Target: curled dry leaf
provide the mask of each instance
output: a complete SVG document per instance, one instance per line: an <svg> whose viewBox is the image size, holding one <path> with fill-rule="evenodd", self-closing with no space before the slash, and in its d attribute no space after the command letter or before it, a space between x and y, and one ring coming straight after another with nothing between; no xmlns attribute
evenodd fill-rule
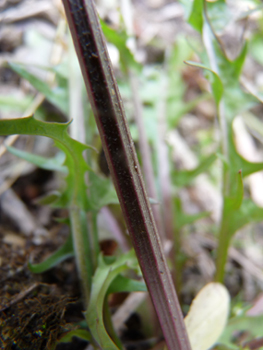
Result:
<svg viewBox="0 0 263 350"><path fill-rule="evenodd" d="M201 290L195 298L192 303L188 314L185 318L185 323L191 344L192 350L206 350L215 344L222 332L226 324L229 311L230 297L226 287L219 283L209 283L203 288Z"/></svg>

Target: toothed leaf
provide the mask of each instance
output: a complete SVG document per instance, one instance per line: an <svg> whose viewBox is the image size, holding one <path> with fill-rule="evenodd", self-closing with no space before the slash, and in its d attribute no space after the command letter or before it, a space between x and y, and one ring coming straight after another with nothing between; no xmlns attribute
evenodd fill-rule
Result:
<svg viewBox="0 0 263 350"><path fill-rule="evenodd" d="M88 210L89 206L86 192L85 175L86 171L91 170L83 158L83 152L90 147L70 138L67 131L68 127L70 123L49 123L37 120L33 117L24 118L9 120L0 120L0 135L20 134L29 135L36 135L48 137L53 139L56 146L64 152L66 156L64 166L68 168L68 174L66 178L67 187L62 194L61 198L56 202L56 206L61 207L69 207L73 201L78 204L81 209Z"/></svg>

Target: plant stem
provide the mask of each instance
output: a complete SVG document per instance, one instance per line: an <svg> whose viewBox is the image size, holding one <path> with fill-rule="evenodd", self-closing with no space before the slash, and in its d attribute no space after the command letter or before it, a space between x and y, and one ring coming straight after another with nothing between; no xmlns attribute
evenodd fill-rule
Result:
<svg viewBox="0 0 263 350"><path fill-rule="evenodd" d="M169 350L189 350L190 346L178 300L161 246L160 241L144 186L140 169L133 143L130 134L119 92L113 73L107 50L93 1L75 0L63 0L71 32L82 70L82 72L101 138L104 150L119 199L120 203L144 277L159 319L166 341Z"/></svg>
<svg viewBox="0 0 263 350"><path fill-rule="evenodd" d="M228 238L229 234L225 220L226 217L225 198L230 196L231 192L231 185L229 167L229 128L231 128L227 119L224 96L217 107L217 114L218 116L221 136L221 151L225 160L222 165L222 196L223 200L221 214L221 219L218 237L218 245L216 263L216 270L215 281L223 283L225 266L227 259L228 250L230 241ZM222 52L225 52L210 22L207 12L207 6L206 1L203 1L204 7L204 16L208 27L203 32L203 40L205 45L212 70L218 74L219 74L219 68L212 45L211 40L216 40L219 45ZM208 33L210 29L211 33Z"/></svg>
<svg viewBox="0 0 263 350"><path fill-rule="evenodd" d="M75 256L78 271L81 283L83 294L85 307L87 307L90 295L91 283L91 278L93 270L93 266L91 265L90 252L90 245L88 241L88 231L86 219L86 213L78 207L74 207L70 209L70 217Z"/></svg>
<svg viewBox="0 0 263 350"><path fill-rule="evenodd" d="M122 345L119 339L113 326L110 309L107 298L104 300L103 315L104 323L108 334L118 347L119 349L123 349Z"/></svg>
<svg viewBox="0 0 263 350"><path fill-rule="evenodd" d="M215 281L221 283L223 283L224 279L225 267L227 261L228 251L229 246L230 242L229 237L228 239L229 234L225 227L224 223L222 221L220 228L219 234L219 238L217 252L216 268Z"/></svg>
<svg viewBox="0 0 263 350"><path fill-rule="evenodd" d="M81 286L83 294L85 307L87 307L89 299L91 286L91 279L92 273L96 267L98 251L94 249L93 242L93 231L88 229L88 225L85 218L86 214L78 207L77 200L73 199L74 206L69 211L76 263L81 283ZM80 82L82 77L78 61L74 53L74 47L71 37L69 40L69 93L69 119L74 119L72 124L70 126L70 133L71 137L83 143L85 142L84 123L82 103L82 93L81 95L82 85Z"/></svg>
<svg viewBox="0 0 263 350"><path fill-rule="evenodd" d="M230 189L229 172L228 165L223 162L222 167L222 196L223 200L221 214L221 219L219 231L218 236L218 245L216 263L216 268L215 281L223 284L225 267L227 260L228 251L230 240L228 239L229 233L225 224L225 219L227 216L224 199L230 195ZM222 100L218 109L218 115L220 123L221 139L221 145L222 153L227 161L229 162L228 142L227 127L224 109L223 101Z"/></svg>
<svg viewBox="0 0 263 350"><path fill-rule="evenodd" d="M100 254L99 237L97 223L97 219L98 213L95 211L93 211L87 214L88 225L87 223L87 226L89 226L90 238L89 236L90 244L90 253L93 266L93 270L94 272L97 267L98 261L99 252Z"/></svg>

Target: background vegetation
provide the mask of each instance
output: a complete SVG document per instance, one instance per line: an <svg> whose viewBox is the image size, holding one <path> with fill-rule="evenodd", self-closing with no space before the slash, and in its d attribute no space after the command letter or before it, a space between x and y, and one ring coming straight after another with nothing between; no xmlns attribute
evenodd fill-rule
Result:
<svg viewBox="0 0 263 350"><path fill-rule="evenodd" d="M201 288L211 281L224 282L231 296L229 319L220 338L212 341L217 348L260 348L263 344L262 321L262 220L263 216L262 147L263 126L262 121L262 4L258 1L226 2L222 0L210 2L184 0L180 2L149 0L148 1L98 2L97 6L135 145L141 165L153 211L183 312L187 314L191 302ZM104 348L117 349L123 346L128 349L165 348L156 316L149 302L134 253L128 252L131 244L111 181L92 112L86 94L61 3L44 1L18 1L15 5L8 1L2 4L3 35L0 39L1 57L1 118L0 135L24 134L33 136L6 136L0 149L1 160L1 256L1 305L0 344L3 349L54 349L59 338L63 340L56 349L64 349L70 341L72 348L86 349L90 341ZM84 249L86 271L80 273L82 283L80 288L74 270L82 264L76 251ZM221 298L210 310L219 310L225 302ZM76 244L77 232L89 232L80 239ZM87 312L84 320L81 289ZM197 343L193 348L207 349L207 345ZM19 119L34 114L34 118ZM51 139L55 141L53 149Z"/></svg>

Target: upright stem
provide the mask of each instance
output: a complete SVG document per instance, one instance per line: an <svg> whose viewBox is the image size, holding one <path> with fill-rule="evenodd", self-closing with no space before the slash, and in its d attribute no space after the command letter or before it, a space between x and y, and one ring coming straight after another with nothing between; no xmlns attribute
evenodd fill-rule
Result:
<svg viewBox="0 0 263 350"><path fill-rule="evenodd" d="M86 213L82 210L76 206L70 209L70 218L75 255L77 268L79 274L83 295L85 308L86 306L87 308L90 295L91 287L91 277L93 273L93 269L92 262L90 256L90 244L88 240L88 230L86 220Z"/></svg>
<svg viewBox="0 0 263 350"><path fill-rule="evenodd" d="M87 218L89 223L89 227L90 237L89 236L90 244L90 252L91 258L93 265L93 270L94 272L97 267L98 261L98 257L100 252L99 239L97 223L97 217L98 213L95 211L93 211L87 214Z"/></svg>
<svg viewBox="0 0 263 350"><path fill-rule="evenodd" d="M169 350L189 350L190 346L177 297L161 246L143 181L132 139L131 138L119 92L113 73L107 50L93 1L75 0L63 0L71 32L82 70L82 72L101 138L104 150L119 199L123 213L141 268L161 325Z"/></svg>
<svg viewBox="0 0 263 350"><path fill-rule="evenodd" d="M227 223L225 222L226 214L225 202L224 199L230 196L232 191L231 185L229 167L229 127L227 118L226 114L224 96L220 102L217 108L217 112L219 121L221 137L221 150L225 160L222 165L222 194L223 200L221 214L221 219L219 232L218 237L218 244L216 264L216 270L215 281L223 283L225 265L227 260L227 256L229 244L228 234L227 227ZM204 25L206 30L203 29L203 40L206 47L207 52L212 70L218 74L219 74L219 70L218 63L215 56L215 53L212 47L211 37L214 37L214 41L215 39L221 47L222 53L224 50L214 31L207 14L207 5L205 0L203 0L204 8L204 16L206 21Z"/></svg>
<svg viewBox="0 0 263 350"><path fill-rule="evenodd" d="M89 299L91 286L91 278L94 267L95 268L96 264L94 259L95 251L92 247L90 240L92 239L92 232L89 238L89 232L86 220L86 213L79 208L76 199L73 199L72 207L69 211L74 248L77 268L80 279L84 302L85 307L87 307ZM81 91L82 87L80 83L82 77L78 61L74 53L74 47L71 37L69 40L69 87L69 119L74 119L73 123L70 126L70 134L72 138L84 143L85 141L83 112Z"/></svg>
<svg viewBox="0 0 263 350"><path fill-rule="evenodd" d="M224 223L221 223L219 234L219 239L217 251L216 269L215 280L216 282L223 283L224 281L225 267L227 260L228 250L230 241L228 238L228 231L224 230L226 229Z"/></svg>

